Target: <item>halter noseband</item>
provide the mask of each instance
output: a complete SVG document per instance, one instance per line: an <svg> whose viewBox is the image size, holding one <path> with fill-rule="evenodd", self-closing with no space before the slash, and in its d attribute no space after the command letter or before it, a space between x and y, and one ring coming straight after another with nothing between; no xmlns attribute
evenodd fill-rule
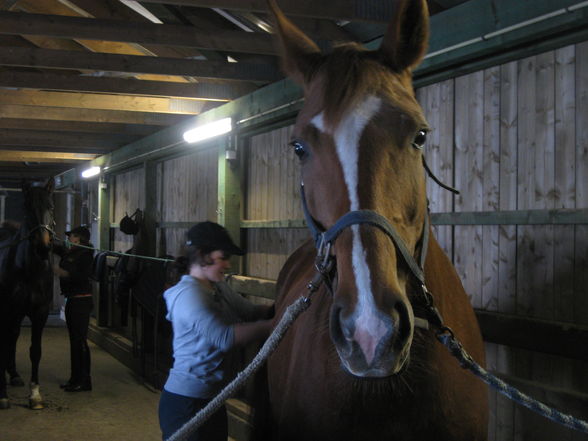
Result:
<svg viewBox="0 0 588 441"><path fill-rule="evenodd" d="M301 183L300 191L303 211L306 223L312 234L317 250L317 269L327 283L329 274L333 266L331 262L330 249L333 243L343 230L353 225L367 224L378 228L388 236L414 276L419 283L423 294L427 317L422 319L415 317L415 326L428 329L430 320L436 325L441 326L443 322L439 312L433 304L433 298L425 285L424 267L429 237L429 218L428 213L425 217L423 228L423 234L421 238L421 251L418 263L409 251L404 242L393 226L385 217L374 211L365 209L350 211L337 220L333 226L326 230L319 227L310 214L307 204L303 183ZM328 282L328 289L332 290Z"/></svg>

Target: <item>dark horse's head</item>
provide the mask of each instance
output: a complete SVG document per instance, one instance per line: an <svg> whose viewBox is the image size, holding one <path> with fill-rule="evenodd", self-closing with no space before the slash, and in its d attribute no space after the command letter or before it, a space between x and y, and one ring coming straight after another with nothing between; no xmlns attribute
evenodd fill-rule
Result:
<svg viewBox="0 0 588 441"><path fill-rule="evenodd" d="M378 51L368 51L354 44L340 45L328 54L322 54L317 46L282 14L274 0L268 0L277 21L277 32L280 38L284 69L304 90L305 102L295 124L292 144L301 161L302 175L309 213L320 227L327 229L349 211L372 210L385 217L397 232L412 256L418 256L427 213L422 151L428 127L412 88L412 71L425 55L428 37L428 13L425 0L395 0L392 21ZM414 291L414 280L392 241L381 229L365 224L348 226L338 237L330 250L336 259L337 276L330 318L331 337L343 365L347 371L358 377L384 377L398 373L407 362L413 337L414 315L409 299Z"/></svg>
<svg viewBox="0 0 588 441"><path fill-rule="evenodd" d="M22 190L24 197L25 219L23 223L25 229L24 231L31 243L40 250L48 250L51 244L55 226L54 213L53 193L54 187L54 179L50 178L45 186L33 186L26 182L22 183Z"/></svg>

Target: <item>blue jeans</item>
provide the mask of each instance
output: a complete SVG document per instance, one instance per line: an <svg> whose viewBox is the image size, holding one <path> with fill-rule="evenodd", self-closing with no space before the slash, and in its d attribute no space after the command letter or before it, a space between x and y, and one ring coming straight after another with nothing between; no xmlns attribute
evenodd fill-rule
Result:
<svg viewBox="0 0 588 441"><path fill-rule="evenodd" d="M169 392L164 389L162 392L159 403L159 420L162 433L162 438L164 441L168 439L200 410L206 406L210 400L188 397ZM197 429L198 430L190 436L189 441L227 441L228 434L227 413L224 405Z"/></svg>

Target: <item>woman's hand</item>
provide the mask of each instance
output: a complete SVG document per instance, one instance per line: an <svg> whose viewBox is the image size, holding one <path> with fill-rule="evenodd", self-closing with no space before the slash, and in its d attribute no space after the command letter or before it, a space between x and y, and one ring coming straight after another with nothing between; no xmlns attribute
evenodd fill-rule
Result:
<svg viewBox="0 0 588 441"><path fill-rule="evenodd" d="M239 323L234 325L234 339L233 346L242 346L255 341L265 340L270 335L273 328L272 325L272 320L258 320L260 321L253 322Z"/></svg>
<svg viewBox="0 0 588 441"><path fill-rule="evenodd" d="M55 264L53 266L53 273L59 277L62 278L69 277L69 273L66 270L62 269L59 265Z"/></svg>

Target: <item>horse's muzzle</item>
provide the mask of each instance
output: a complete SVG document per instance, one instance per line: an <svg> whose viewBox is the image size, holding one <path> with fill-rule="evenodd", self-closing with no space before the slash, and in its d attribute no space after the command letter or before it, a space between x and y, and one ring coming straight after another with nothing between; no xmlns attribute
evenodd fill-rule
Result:
<svg viewBox="0 0 588 441"><path fill-rule="evenodd" d="M331 311L330 324L331 337L336 348L340 359L346 370L353 375L360 377L386 377L399 373L408 361L413 332L413 319L409 308L405 306L403 302L398 302L388 315L379 310L356 312L345 317L341 308L334 305Z"/></svg>

